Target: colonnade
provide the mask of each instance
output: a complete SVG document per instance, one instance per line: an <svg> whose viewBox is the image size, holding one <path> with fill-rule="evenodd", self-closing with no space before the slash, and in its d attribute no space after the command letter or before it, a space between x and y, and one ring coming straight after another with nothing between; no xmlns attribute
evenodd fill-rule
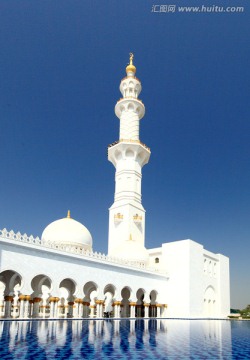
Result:
<svg viewBox="0 0 250 360"><path fill-rule="evenodd" d="M18 296L5 296L0 302L0 317L5 318L18 318L22 319L33 318L104 318L105 300L96 299L93 304L91 303L79 298L73 299L75 300L64 303L59 297L50 297L46 300L39 297L32 298L30 295L24 295L22 294ZM167 306L166 304L154 304L146 303L138 305L137 302L128 302L129 310L129 314L126 315L124 311L123 312L124 305L123 301L113 301L112 306L112 312L110 312L109 316L115 318L127 317L132 318L142 318L140 317L149 318L156 318L165 317Z"/></svg>

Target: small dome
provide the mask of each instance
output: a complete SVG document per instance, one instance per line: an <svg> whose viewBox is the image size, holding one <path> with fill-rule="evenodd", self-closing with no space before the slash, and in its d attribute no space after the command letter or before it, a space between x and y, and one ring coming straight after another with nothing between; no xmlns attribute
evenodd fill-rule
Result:
<svg viewBox="0 0 250 360"><path fill-rule="evenodd" d="M126 68L126 73L130 73L131 72L135 74L136 72L136 68L133 64L129 64Z"/></svg>
<svg viewBox="0 0 250 360"><path fill-rule="evenodd" d="M68 217L57 220L48 225L44 230L42 234L42 241L49 241L55 243L59 245L71 245L84 248L86 250L92 251L92 237L90 233L86 227L79 222L75 220L70 217L70 212L68 212Z"/></svg>
<svg viewBox="0 0 250 360"><path fill-rule="evenodd" d="M138 262L147 263L148 261L148 253L145 247L141 244L134 240L129 239L131 240L126 240L112 252L112 256L118 257L119 258L126 259L133 262Z"/></svg>

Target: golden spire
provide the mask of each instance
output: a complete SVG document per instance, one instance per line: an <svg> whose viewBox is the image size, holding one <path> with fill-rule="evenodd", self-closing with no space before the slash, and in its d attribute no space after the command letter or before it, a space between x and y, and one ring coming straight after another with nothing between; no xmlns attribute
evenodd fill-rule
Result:
<svg viewBox="0 0 250 360"><path fill-rule="evenodd" d="M132 240L132 234L130 234L129 240Z"/></svg>
<svg viewBox="0 0 250 360"><path fill-rule="evenodd" d="M70 210L68 210L67 214L67 218L71 218Z"/></svg>
<svg viewBox="0 0 250 360"><path fill-rule="evenodd" d="M127 67L126 68L127 75L129 72L133 72L135 75L136 71L136 68L133 64L134 54L132 53L128 54L130 55L129 59L129 63Z"/></svg>

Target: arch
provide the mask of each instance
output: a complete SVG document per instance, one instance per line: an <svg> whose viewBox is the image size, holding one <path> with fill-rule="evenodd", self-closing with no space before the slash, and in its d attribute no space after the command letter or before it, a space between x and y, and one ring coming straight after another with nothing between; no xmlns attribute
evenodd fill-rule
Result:
<svg viewBox="0 0 250 360"><path fill-rule="evenodd" d="M159 258L157 256L155 259L155 264L158 264L159 262Z"/></svg>
<svg viewBox="0 0 250 360"><path fill-rule="evenodd" d="M157 296L158 296L158 292L156 290L152 290L150 293L150 303L152 304L156 304Z"/></svg>
<svg viewBox="0 0 250 360"><path fill-rule="evenodd" d="M103 292L104 296L107 292L109 292L114 296L116 292L116 287L112 284L107 284L104 288Z"/></svg>
<svg viewBox="0 0 250 360"><path fill-rule="evenodd" d="M144 317L144 299L146 291L142 288L139 288L136 293L136 299L137 297L136 306L136 317Z"/></svg>
<svg viewBox="0 0 250 360"><path fill-rule="evenodd" d="M126 286L122 288L121 293L122 300L121 301L122 305L121 312L121 317L129 317L130 315L130 309L129 302L130 304L130 299L132 292L131 288L128 286Z"/></svg>
<svg viewBox="0 0 250 360"><path fill-rule="evenodd" d="M59 287L60 293L62 293L63 292L66 296L66 291L68 295L67 300L69 301L73 301L74 299L74 295L76 292L77 288L76 283L73 279L69 278L65 278L60 282ZM66 290L63 290L64 289Z"/></svg>
<svg viewBox="0 0 250 360"><path fill-rule="evenodd" d="M126 150L125 154L126 158L133 158L134 156L134 151L133 150L129 148L129 149Z"/></svg>
<svg viewBox="0 0 250 360"><path fill-rule="evenodd" d="M62 317L73 317L73 307L75 296L76 291L77 293L77 285L75 281L73 279L69 278L65 278L60 282L59 287L59 304L58 302L59 308L59 316Z"/></svg>
<svg viewBox="0 0 250 360"><path fill-rule="evenodd" d="M150 293L149 297L150 299L149 313L149 317L157 317L157 311L156 307L157 301L158 292L156 290L152 290Z"/></svg>
<svg viewBox="0 0 250 360"><path fill-rule="evenodd" d="M112 312L113 308L112 306L116 291L116 287L112 284L107 284L104 288L103 292L104 296L105 303L104 308L104 316L106 317L110 317Z"/></svg>
<svg viewBox="0 0 250 360"><path fill-rule="evenodd" d="M216 316L216 305L217 307L216 298L216 293L214 287L211 285L209 285L206 289L204 293L204 310L203 310L205 318L206 317L212 317Z"/></svg>
<svg viewBox="0 0 250 360"><path fill-rule="evenodd" d="M40 275L36 275L31 281L31 287L33 291L32 296L33 297L38 297L42 296L45 292L50 293L52 290L52 282L50 278L47 275L43 274L38 274Z"/></svg>
<svg viewBox="0 0 250 360"><path fill-rule="evenodd" d="M22 277L17 271L13 270L5 270L0 273L0 280L5 286L4 292L4 296L9 295L14 295L16 289L20 290L23 286L23 279Z"/></svg>
<svg viewBox="0 0 250 360"><path fill-rule="evenodd" d="M130 111L134 111L134 105L131 103L129 103L127 107L127 110Z"/></svg>
<svg viewBox="0 0 250 360"><path fill-rule="evenodd" d="M91 298L92 298L91 293L95 292L94 296L95 295L96 296L98 291L98 287L96 283L92 281L90 281L86 283L83 288L84 296L85 294L84 300L90 302Z"/></svg>
<svg viewBox="0 0 250 360"><path fill-rule="evenodd" d="M116 160L120 160L122 158L122 154L121 151L116 150L115 152L115 156Z"/></svg>

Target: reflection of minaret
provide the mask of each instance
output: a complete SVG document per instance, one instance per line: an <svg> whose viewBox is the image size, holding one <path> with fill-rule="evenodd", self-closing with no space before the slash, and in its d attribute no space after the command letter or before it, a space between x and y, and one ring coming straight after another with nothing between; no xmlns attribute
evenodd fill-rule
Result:
<svg viewBox="0 0 250 360"><path fill-rule="evenodd" d="M144 247L145 239L145 211L141 203L141 169L148 162L150 155L150 149L139 140L139 124L145 113L145 108L142 102L138 98L141 91L141 83L135 76L136 68L133 64L133 54L130 54L130 63L126 68L127 76L121 81L120 90L123 96L117 103L115 107L115 114L120 120L120 136L118 141L110 145L108 149L108 160L112 162L116 169L115 182L115 191L114 202L109 211L109 243L108 252L110 256L125 257L135 261L147 261L147 253Z"/></svg>

